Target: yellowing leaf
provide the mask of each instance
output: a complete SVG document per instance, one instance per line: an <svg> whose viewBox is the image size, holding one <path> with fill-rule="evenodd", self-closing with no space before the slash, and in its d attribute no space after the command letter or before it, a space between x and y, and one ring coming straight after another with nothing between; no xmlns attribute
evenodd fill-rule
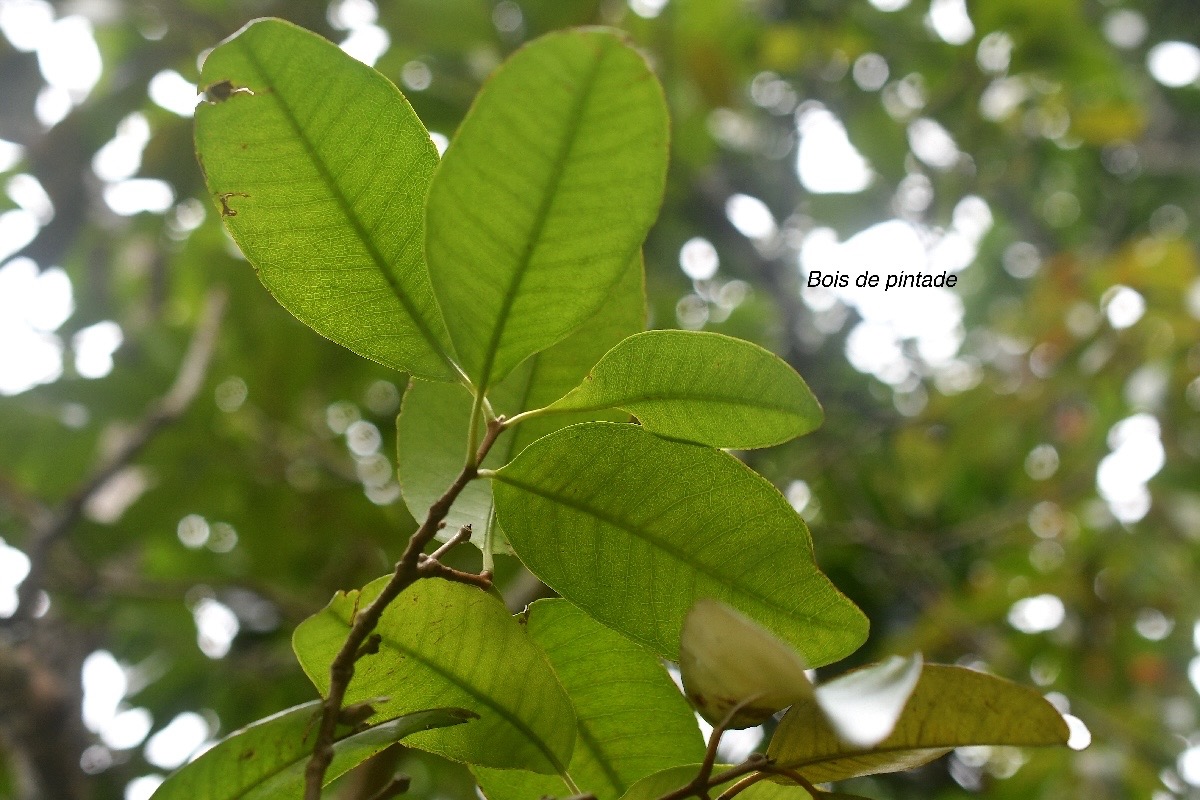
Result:
<svg viewBox="0 0 1200 800"><path fill-rule="evenodd" d="M957 747L979 745L1041 746L1066 744L1068 736L1067 725L1055 708L1034 690L991 675L955 666L925 665L915 689L890 736L870 748L848 745L829 723L815 698L798 702L785 715L771 741L767 754L781 767L795 770L815 784L858 776L907 770L928 762Z"/></svg>

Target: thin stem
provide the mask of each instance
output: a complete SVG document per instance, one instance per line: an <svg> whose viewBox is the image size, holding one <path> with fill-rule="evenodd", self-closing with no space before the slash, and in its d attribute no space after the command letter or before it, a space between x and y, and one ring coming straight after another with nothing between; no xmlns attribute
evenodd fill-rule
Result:
<svg viewBox="0 0 1200 800"><path fill-rule="evenodd" d="M472 532L472 524L466 524L459 529L451 538L433 552L426 557L435 560L439 559L456 546L470 540Z"/></svg>
<svg viewBox="0 0 1200 800"><path fill-rule="evenodd" d="M564 767L564 770L559 774L573 796L579 796L584 794Z"/></svg>
<svg viewBox="0 0 1200 800"><path fill-rule="evenodd" d="M547 406L539 408L528 410L514 415L506 419L505 424L506 428L514 427L524 421L544 415L557 412L559 410Z"/></svg>
<svg viewBox="0 0 1200 800"><path fill-rule="evenodd" d="M680 800L693 796L707 800L709 789L747 771L752 771L768 761L759 754L754 754L744 762L719 776L721 780L715 780L713 773L720 741L728 726L739 712L747 705L757 699L759 694L745 699L730 709L726 715L713 729L710 735L703 761L695 777L687 784L662 796L658 800ZM753 762L754 766L735 774L735 770L748 765ZM761 756L755 760L755 755Z"/></svg>
<svg viewBox="0 0 1200 800"><path fill-rule="evenodd" d="M761 772L757 772L743 778L718 796L717 800L730 800L747 788L756 783L768 777L769 773Z"/></svg>
<svg viewBox="0 0 1200 800"><path fill-rule="evenodd" d="M468 439L466 465L472 468L478 467L482 460L478 455L479 435L479 429L483 406L487 399L481 390L475 396L471 412L468 430Z"/></svg>
<svg viewBox="0 0 1200 800"><path fill-rule="evenodd" d="M762 753L754 753L743 762L724 771L712 775L702 786L695 779L684 786L660 796L657 800L683 800L690 797L702 797L701 792L707 793L708 790L751 773L758 772L770 765L770 759Z"/></svg>
<svg viewBox="0 0 1200 800"><path fill-rule="evenodd" d="M424 522L411 536L391 578L372 602L354 615L346 638L330 666L330 687L321 707L321 719L315 746L305 770L305 800L320 800L325 775L334 755L333 747L339 715L363 644L374 630L387 607L407 588L422 578L436 576L460 579L469 575L446 567L436 560L424 555L423 550L435 537L454 502L468 484L477 477L476 465L482 461L503 429L503 418L498 418L488 424L485 435L449 488L431 506ZM475 585L490 584L490 575L475 576ZM473 416L473 425L481 404L477 399Z"/></svg>
<svg viewBox="0 0 1200 800"><path fill-rule="evenodd" d="M761 774L766 775L777 775L788 778L803 788L811 795L816 798L825 793L819 790L808 780L796 770L772 766L766 766Z"/></svg>
<svg viewBox="0 0 1200 800"><path fill-rule="evenodd" d="M489 514L488 523L484 535L484 542L482 550L482 571L491 575L495 574L494 563L494 534L496 522L495 517L495 511L493 507Z"/></svg>
<svg viewBox="0 0 1200 800"><path fill-rule="evenodd" d="M742 763L712 776L709 781L709 788L721 785L744 775L760 771L771 765L771 759L764 754L760 753L753 753Z"/></svg>
<svg viewBox="0 0 1200 800"><path fill-rule="evenodd" d="M485 394L482 405L485 421L491 423L497 416L489 400Z"/></svg>

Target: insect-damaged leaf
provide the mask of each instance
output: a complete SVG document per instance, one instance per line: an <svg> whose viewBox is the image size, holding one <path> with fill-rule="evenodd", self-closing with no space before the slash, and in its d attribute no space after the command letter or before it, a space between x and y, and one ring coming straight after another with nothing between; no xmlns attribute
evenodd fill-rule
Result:
<svg viewBox="0 0 1200 800"><path fill-rule="evenodd" d="M398 89L384 77L317 35L278 19L257 20L217 47L206 59L200 79L212 100L197 107L195 140L210 192L220 207L225 225L270 292L288 310L319 333L367 358L432 380L451 380L449 339L429 282L422 251L424 199L438 156L428 133Z"/></svg>

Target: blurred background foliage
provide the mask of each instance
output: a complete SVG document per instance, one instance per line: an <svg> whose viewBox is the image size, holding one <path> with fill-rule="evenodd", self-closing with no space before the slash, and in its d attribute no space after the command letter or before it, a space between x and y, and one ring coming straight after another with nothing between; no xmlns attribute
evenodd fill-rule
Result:
<svg viewBox="0 0 1200 800"><path fill-rule="evenodd" d="M846 789L881 798L1200 798L1200 606L1200 286L1195 245L1200 148L1200 18L1188 0L340 0L0 0L0 464L0 796L140 799L204 742L314 695L290 654L289 631L333 594L385 573L413 525L394 479L394 418L406 380L316 337L272 301L224 234L193 157L190 127L199 55L255 16L278 15L326 35L397 82L443 146L490 69L525 40L563 26L600 23L624 28L656 66L672 109L675 147L664 209L646 247L652 326L722 330L772 347L799 369L827 408L826 426L798 442L748 457L810 521L821 567L873 620L872 639L853 662L919 649L930 660L976 665L1040 688L1090 729L1091 747L1080 752L962 751L914 773L860 781ZM400 763L419 797L471 797L472 781L463 768L397 748L342 784L342 797L361 796ZM186 363L189 340L215 345L194 400L135 452L127 445ZM958 273L955 290L854 290L861 271ZM540 590L505 558L500 583L517 607ZM816 271L849 273L849 289L808 286ZM33 555L37 589L18 613L17 591ZM216 338L201 320L221 295L228 303ZM115 452L119 461L92 492L87 483ZM81 512L55 531L73 502Z"/></svg>

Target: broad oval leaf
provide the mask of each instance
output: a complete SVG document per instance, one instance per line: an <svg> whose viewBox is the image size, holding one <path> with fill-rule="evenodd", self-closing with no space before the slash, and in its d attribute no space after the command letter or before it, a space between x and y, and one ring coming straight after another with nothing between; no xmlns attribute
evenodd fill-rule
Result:
<svg viewBox="0 0 1200 800"><path fill-rule="evenodd" d="M154 793L154 800L292 800L303 795L305 766L312 753L320 702L313 701L262 719L231 734L169 777ZM326 774L326 785L376 753L413 733L460 724L474 718L474 714L463 709L441 708L417 712L387 721L359 733L346 736L334 744L335 756Z"/></svg>
<svg viewBox="0 0 1200 800"><path fill-rule="evenodd" d="M522 768L537 772L561 772L570 759L575 736L575 718L569 701L543 654L497 598L479 589L445 580L421 580L406 590L386 609L376 630L382 637L379 653L360 658L345 701L350 704L382 696L390 699L373 703L380 714L397 715L436 704L460 706L478 714L480 719L460 728L415 734L406 743L460 762L506 768ZM292 645L303 668L323 695L329 688L329 667L347 634L353 613L376 597L389 578L380 578L359 591L339 592L325 609L303 622L295 631Z"/></svg>
<svg viewBox="0 0 1200 800"><path fill-rule="evenodd" d="M804 663L794 649L769 631L725 604L703 597L695 603L685 618L680 643L680 673L688 697L707 720L715 725L724 721L733 712L725 727L735 729L757 726L778 711L814 693Z"/></svg>
<svg viewBox="0 0 1200 800"><path fill-rule="evenodd" d="M490 388L527 357L564 338L599 309L637 251L657 213L665 182L669 122L662 90L642 57L611 32L592 29L549 34L520 49L489 78L461 125L436 172L428 197L426 247L431 277L462 366L478 387Z"/></svg>
<svg viewBox="0 0 1200 800"><path fill-rule="evenodd" d="M784 360L753 343L711 332L658 330L639 333L624 340L603 356L579 386L550 406L549 410L592 410L618 407L633 414L647 430L663 435L724 448L747 449L780 444L817 428L823 419L823 410L801 377Z"/></svg>
<svg viewBox="0 0 1200 800"><path fill-rule="evenodd" d="M528 358L489 393L495 412L510 416L544 406L574 386L603 353L617 342L645 326L645 299L642 257L639 252L601 310L561 342ZM461 471L466 453L472 396L462 385L413 380L406 392L397 422L398 473L404 501L415 519L423 519L428 509ZM490 482L475 481L468 484L453 505L440 538L447 538L467 523L472 525L472 542L482 550L490 532L493 552L512 553L501 528L495 523ZM629 417L611 412L585 415L568 413L531 418L501 434L482 465L489 468L503 465L530 442L551 431L587 419Z"/></svg>
<svg viewBox="0 0 1200 800"><path fill-rule="evenodd" d="M213 101L199 105L196 112L195 142L209 188L227 227L269 291L290 312L319 333L369 359L431 379L451 380L449 339L429 281L422 250L424 198L439 157L428 133L398 89L388 80L321 37L278 19L255 21L211 52L199 77Z"/></svg>
<svg viewBox="0 0 1200 800"><path fill-rule="evenodd" d="M867 618L816 568L807 526L775 488L728 453L702 446L662 439L634 425L589 423L568 427L537 440L493 476L497 514L515 552L534 574L596 619L670 659L678 659L680 635L686 613L702 596L721 600L767 628L797 649L809 665L820 666L850 654L866 639Z"/></svg>
<svg viewBox="0 0 1200 800"><path fill-rule="evenodd" d="M526 623L530 637L542 648L572 701L578 721L578 739L568 770L578 787L602 800L616 800L637 780L668 767L696 762L703 758L704 746L692 711L655 655L595 621L565 600L539 600L530 606ZM511 770L473 769L488 800L521 800L549 796L562 797L571 793L561 778Z"/></svg>
<svg viewBox="0 0 1200 800"><path fill-rule="evenodd" d="M890 736L870 749L846 744L826 719L814 699L795 704L783 718L770 743L768 754L782 767L794 769L815 784L858 776L910 769L938 758L956 747L982 745L1042 746L1067 744L1068 728L1058 711L1035 690L987 674L956 666L925 665L915 688Z"/></svg>
<svg viewBox="0 0 1200 800"><path fill-rule="evenodd" d="M620 800L654 800L685 785L697 775L701 765L697 764L671 768L647 777L633 785ZM778 783L767 780L761 780L740 791L737 796L746 800L810 800L813 796L799 785ZM735 785L731 781L710 789L709 794L714 797ZM719 773L728 767L718 765L714 773ZM822 794L820 799L841 796Z"/></svg>

